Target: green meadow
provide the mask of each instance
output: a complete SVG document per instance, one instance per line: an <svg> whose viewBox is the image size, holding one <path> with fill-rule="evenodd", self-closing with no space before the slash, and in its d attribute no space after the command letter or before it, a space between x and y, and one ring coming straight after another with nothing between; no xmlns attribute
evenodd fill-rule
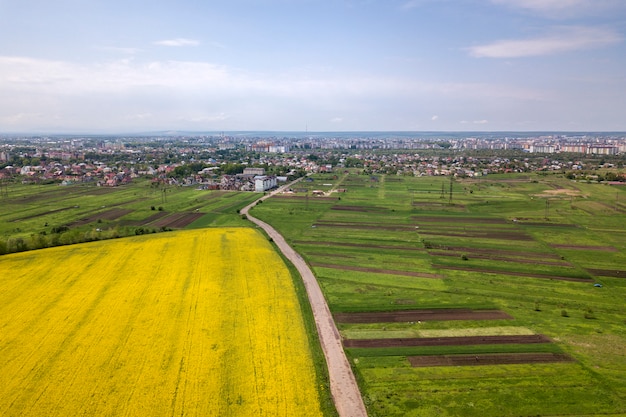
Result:
<svg viewBox="0 0 626 417"><path fill-rule="evenodd" d="M247 226L247 222L236 212L259 196L251 193L198 190L193 187L157 186L146 180L137 180L131 184L114 188L97 187L93 184L63 186L54 184L38 185L11 183L3 187L0 197L0 249L10 252L131 235L157 232L180 228L196 228L214 226ZM177 223L176 218L181 216L181 220Z"/></svg>
<svg viewBox="0 0 626 417"><path fill-rule="evenodd" d="M502 310L512 318L504 320L449 320L409 322L337 323L344 339L380 339L539 334L549 337L552 343L532 344L497 344L415 347L346 348L371 416L505 416L626 415L626 205L626 187L570 181L560 175L507 175L451 180L447 177L411 177L342 173L314 175L297 186L296 193L273 197L256 206L251 213L276 227L311 266L317 276L333 313L380 312L432 309ZM569 362L419 367L412 367L408 358L421 355L498 354L530 354L538 352L565 354L573 359Z"/></svg>
<svg viewBox="0 0 626 417"><path fill-rule="evenodd" d="M276 227L313 268L333 314L394 312L453 309L505 312L511 319L383 321L360 323L337 321L343 339L452 338L521 335L546 335L550 343L453 344L444 346L405 346L346 349L371 416L555 416L626 415L626 272L626 188L568 180L560 175L506 175L467 179L365 175L343 173L314 175L294 185L295 193L275 196L255 206L252 213ZM0 249L27 249L163 231L171 229L250 225L237 211L260 196L254 193L197 190L192 187L156 187L149 182L139 180L125 187L105 188L79 184L74 186L9 184L0 196ZM461 366L412 366L410 358L422 357L441 358L465 355L531 355L535 354L565 354L573 360L566 362L480 364Z"/></svg>

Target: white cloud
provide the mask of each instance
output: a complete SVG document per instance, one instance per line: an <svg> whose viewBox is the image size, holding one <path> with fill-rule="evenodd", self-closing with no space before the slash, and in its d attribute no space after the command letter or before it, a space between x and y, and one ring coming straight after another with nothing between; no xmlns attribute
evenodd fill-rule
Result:
<svg viewBox="0 0 626 417"><path fill-rule="evenodd" d="M87 130L107 129L111 131L183 128L259 129L291 126L289 120L315 120L319 128L372 129L406 129L405 119L412 123L415 115L432 108L433 98L440 103L489 103L500 100L538 103L550 98L551 91L484 83L441 83L397 77L363 76L312 71L299 71L276 73L255 73L205 62L175 61L139 62L136 58L84 64L19 57L0 57L0 122L8 129L39 129L43 131L66 130L71 127ZM336 116L325 116L331 111Z"/></svg>
<svg viewBox="0 0 626 417"><path fill-rule="evenodd" d="M432 121L436 121L439 117L438 115L433 115L431 118Z"/></svg>
<svg viewBox="0 0 626 417"><path fill-rule="evenodd" d="M472 56L477 57L504 58L511 58L546 55L584 49L596 48L618 43L624 39L621 35L610 29L577 26L575 27L563 27L555 28L551 34L531 39L517 39L501 40L485 45L474 46L467 49Z"/></svg>
<svg viewBox="0 0 626 417"><path fill-rule="evenodd" d="M624 9L626 3L622 0L491 0L492 3L526 11L552 18L559 19L565 19L580 16L585 16L603 14L608 14L611 10Z"/></svg>
<svg viewBox="0 0 626 417"><path fill-rule="evenodd" d="M196 40L183 38L174 38L176 39L163 40L154 42L155 45L175 47L186 46L197 46L201 43L200 42Z"/></svg>

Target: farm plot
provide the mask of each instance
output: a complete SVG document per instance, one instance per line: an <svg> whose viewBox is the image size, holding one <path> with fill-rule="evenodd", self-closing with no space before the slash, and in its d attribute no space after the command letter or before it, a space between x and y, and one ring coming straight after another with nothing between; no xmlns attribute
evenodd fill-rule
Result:
<svg viewBox="0 0 626 417"><path fill-rule="evenodd" d="M508 364L531 364L555 362L571 362L572 358L566 354L546 353L523 353L511 354L502 353L498 354L489 354L465 355L461 354L455 355L440 355L418 356L412 356L407 358L413 367L453 366L501 365Z"/></svg>
<svg viewBox="0 0 626 417"><path fill-rule="evenodd" d="M348 189L335 204L314 205L303 200L286 202L270 199L255 208L254 215L275 226L313 267L345 343L357 343L353 347L344 346L358 377L370 416L459 416L496 417L507 415L570 415L623 414L626 364L624 358L623 315L624 281L617 277L626 261L626 235L623 231L623 214L615 211L610 214L602 203L593 216L576 208L576 197L556 201L552 194L543 192L572 183L553 176L511 176L506 179L453 180L454 199L443 192L441 178L420 178L350 174L340 185ZM459 344L448 346L404 346L413 342L392 340L481 336L494 343ZM591 200L599 196L603 203L616 199L605 187L580 184L581 192ZM442 279L395 275L383 271L438 274ZM430 366L413 366L408 358L433 356ZM440 314L447 310L451 318L419 315L429 310ZM443 359L448 355L458 359L468 354L468 364ZM361 338L378 347L355 347ZM498 314L491 319L477 314ZM575 360L558 362L567 356Z"/></svg>
<svg viewBox="0 0 626 417"><path fill-rule="evenodd" d="M246 228L225 228L176 232L48 249L0 257L0 414L5 416L135 415L140 416L202 415L267 416L321 415L316 374L295 291L288 270L267 241L256 231Z"/></svg>

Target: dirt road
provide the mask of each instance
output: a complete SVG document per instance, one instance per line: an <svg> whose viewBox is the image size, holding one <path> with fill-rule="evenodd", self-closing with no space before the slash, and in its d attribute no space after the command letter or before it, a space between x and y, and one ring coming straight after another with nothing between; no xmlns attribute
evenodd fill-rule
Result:
<svg viewBox="0 0 626 417"><path fill-rule="evenodd" d="M248 210L257 203L255 202L242 209L239 213L247 215L248 219L263 229L273 240L286 257L295 265L303 279L314 316L322 348L327 362L331 392L337 411L341 417L366 417L367 413L353 373L342 346L341 338L320 287L314 275L302 257L290 247L282 236L272 227L268 224L251 216ZM280 189L261 198L263 200L280 191Z"/></svg>

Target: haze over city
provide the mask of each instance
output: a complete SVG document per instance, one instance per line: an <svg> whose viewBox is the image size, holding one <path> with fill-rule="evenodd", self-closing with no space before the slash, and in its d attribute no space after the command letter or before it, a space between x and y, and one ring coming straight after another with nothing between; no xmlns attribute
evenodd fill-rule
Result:
<svg viewBox="0 0 626 417"><path fill-rule="evenodd" d="M0 132L61 132L110 133L167 130L206 131L242 130L309 131L391 130L396 131L626 131L626 47L626 2L617 0L239 0L202 2L192 1L98 0L92 1L0 0Z"/></svg>

